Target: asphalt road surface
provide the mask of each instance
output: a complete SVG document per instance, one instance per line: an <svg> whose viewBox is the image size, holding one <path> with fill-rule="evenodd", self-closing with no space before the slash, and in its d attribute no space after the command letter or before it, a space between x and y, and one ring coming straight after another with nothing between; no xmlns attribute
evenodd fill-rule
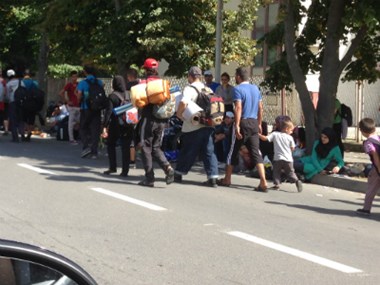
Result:
<svg viewBox="0 0 380 285"><path fill-rule="evenodd" d="M163 171L157 168L156 188L145 188L137 185L144 175L140 162L137 169L130 169L130 177L121 178L117 175L106 176L101 173L107 169L108 163L104 150L97 160L80 158L81 147L49 139L32 139L31 143L11 143L9 137L0 137L0 238L15 240L41 246L57 252L79 264L90 273L99 284L121 285L128 284L358 284L380 284L380 198L376 198L371 217L359 217L354 211L362 206L364 194L304 183L304 191L299 194L293 184L283 184L280 191L271 191L263 193L252 191L252 187L258 185L258 180L240 175L233 175L233 187L208 188L201 185L206 178L200 164L195 166L192 172L185 176L183 184L165 185Z"/></svg>

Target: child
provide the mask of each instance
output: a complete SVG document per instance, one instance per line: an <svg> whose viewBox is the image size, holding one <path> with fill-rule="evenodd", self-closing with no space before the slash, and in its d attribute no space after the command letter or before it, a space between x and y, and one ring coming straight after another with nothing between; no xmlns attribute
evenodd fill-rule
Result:
<svg viewBox="0 0 380 285"><path fill-rule="evenodd" d="M362 209L358 209L355 213L362 215L369 215L371 210L372 204L375 196L380 187L380 159L377 150L380 146L380 139L378 135L376 135L376 128L374 120L370 118L363 118L359 123L359 128L363 136L367 138L363 144L364 150L369 156L372 163L372 168L369 173L367 183L367 191L365 196L364 205Z"/></svg>
<svg viewBox="0 0 380 285"><path fill-rule="evenodd" d="M267 136L259 135L261 140L267 141L266 140L274 142L274 148L273 171L273 180L274 184L273 189L279 189L279 185L281 182L281 174L283 170L289 182L295 182L298 192L302 192L302 182L298 178L295 173L293 166L293 162L292 151L294 150L295 144L293 137L290 135L292 132L294 127L293 123L289 120L285 120L281 122L280 129L282 131L273 132Z"/></svg>

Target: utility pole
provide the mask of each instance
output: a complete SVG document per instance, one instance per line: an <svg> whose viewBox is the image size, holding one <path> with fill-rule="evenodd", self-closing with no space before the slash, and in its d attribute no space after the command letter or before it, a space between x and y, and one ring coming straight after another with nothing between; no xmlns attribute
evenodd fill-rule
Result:
<svg viewBox="0 0 380 285"><path fill-rule="evenodd" d="M215 80L216 82L220 82L221 68L221 52L222 40L222 36L223 8L223 0L216 0L218 1L217 8L216 31L216 37L215 58Z"/></svg>

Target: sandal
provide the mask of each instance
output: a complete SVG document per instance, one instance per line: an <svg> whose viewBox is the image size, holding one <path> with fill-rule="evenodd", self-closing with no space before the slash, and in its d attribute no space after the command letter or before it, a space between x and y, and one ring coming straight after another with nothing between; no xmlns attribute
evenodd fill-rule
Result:
<svg viewBox="0 0 380 285"><path fill-rule="evenodd" d="M231 185L231 183L228 183L224 182L224 179L217 179L217 181L216 181L218 186L230 187Z"/></svg>
<svg viewBox="0 0 380 285"><path fill-rule="evenodd" d="M264 188L259 185L260 186L258 186L255 188L254 189L255 191L267 193L268 191L267 187Z"/></svg>

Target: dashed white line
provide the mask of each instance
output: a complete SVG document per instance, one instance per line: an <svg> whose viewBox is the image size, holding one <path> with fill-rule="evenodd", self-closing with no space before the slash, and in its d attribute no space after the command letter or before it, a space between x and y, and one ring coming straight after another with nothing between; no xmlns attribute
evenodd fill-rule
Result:
<svg viewBox="0 0 380 285"><path fill-rule="evenodd" d="M45 170L41 168L36 167L23 163L18 163L18 166L20 166L31 170L39 173L44 174L56 175L55 173L47 170Z"/></svg>
<svg viewBox="0 0 380 285"><path fill-rule="evenodd" d="M311 254L295 249L276 243L270 241L248 234L238 231L231 231L226 233L228 234L260 245L261 245L269 248L301 258L333 269L346 273L361 273L362 270L345 265L328 259L324 258Z"/></svg>
<svg viewBox="0 0 380 285"><path fill-rule="evenodd" d="M105 195L131 203L154 211L166 211L167 209L160 206L155 205L144 201L133 198L117 193L101 188L89 188L92 190Z"/></svg>

